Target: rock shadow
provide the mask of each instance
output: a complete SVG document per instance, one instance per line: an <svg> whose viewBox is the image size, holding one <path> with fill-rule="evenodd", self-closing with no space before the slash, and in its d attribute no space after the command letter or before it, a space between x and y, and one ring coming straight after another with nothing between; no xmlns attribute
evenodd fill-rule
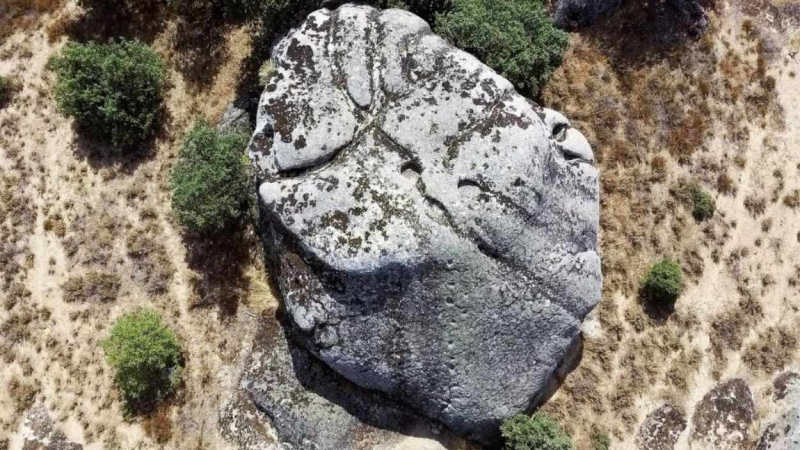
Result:
<svg viewBox="0 0 800 450"><path fill-rule="evenodd" d="M248 363L242 384L259 411L266 415L281 440L303 448L354 448L357 443L371 442L375 443L392 441L402 436L436 440L447 448L456 448L456 443L460 441L433 421L416 414L408 407L380 392L363 389L335 372L302 345L301 338L281 307L274 318L263 318L255 341L253 353L259 359Z"/></svg>
<svg viewBox="0 0 800 450"><path fill-rule="evenodd" d="M559 390L566 380L568 376L580 366L584 352L584 338L583 333L580 333L569 346L562 360L557 367L555 371L540 397L533 400L529 406L529 410L533 410L547 403Z"/></svg>
<svg viewBox="0 0 800 450"><path fill-rule="evenodd" d="M176 24L174 44L176 68L183 75L185 80L199 87L203 87L212 84L222 65L228 59L229 55L225 40L225 35L234 21L228 19L219 2L181 2L179 8L176 12Z"/></svg>
<svg viewBox="0 0 800 450"><path fill-rule="evenodd" d="M598 43L600 48L604 50L616 67L625 68L657 62L666 58L689 43L700 38L709 26L704 6L709 0L704 0L699 3L694 0L673 0L668 2L659 2L628 1L614 14L600 20L594 25L580 32L585 37Z"/></svg>
<svg viewBox="0 0 800 450"><path fill-rule="evenodd" d="M95 5L86 9L84 14L69 24L64 31L74 41L88 41L105 42L116 39L135 39L151 44L164 29L170 16L169 11L166 6L160 2L141 2L133 11L129 7L121 6L119 2L102 2L94 0Z"/></svg>
<svg viewBox="0 0 800 450"><path fill-rule="evenodd" d="M258 247L258 242L251 228L241 223L233 225L219 233L212 235L187 234L183 236L184 244L187 250L187 260L189 268L197 274L191 281L196 297L191 307L205 307L216 306L224 319L234 317L238 311L240 302L248 290L249 280L245 273L247 267L253 256L253 249Z"/></svg>

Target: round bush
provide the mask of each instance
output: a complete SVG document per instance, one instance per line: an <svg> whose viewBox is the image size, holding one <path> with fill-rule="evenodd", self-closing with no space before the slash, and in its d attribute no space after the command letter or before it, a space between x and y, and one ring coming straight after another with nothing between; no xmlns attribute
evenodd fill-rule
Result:
<svg viewBox="0 0 800 450"><path fill-rule="evenodd" d="M172 172L171 183L173 195L173 209L181 224L193 232L203 233L220 231L232 222L240 217L245 208L248 196L248 162L245 150L250 134L245 130L218 131L203 120L199 120L186 135L176 164Z"/></svg>
<svg viewBox="0 0 800 450"><path fill-rule="evenodd" d="M57 75L55 97L60 111L66 116L75 118L79 126L90 133L111 141L114 145L125 148L132 146L151 134L161 105L165 88L166 72L165 65L154 51L146 45L132 40L109 44L85 44L69 43L51 63Z"/></svg>
<svg viewBox="0 0 800 450"><path fill-rule="evenodd" d="M693 187L691 190L691 196L693 207L693 216L699 221L703 221L711 218L715 212L715 201L711 195L707 192L698 187Z"/></svg>
<svg viewBox="0 0 800 450"><path fill-rule="evenodd" d="M680 295L683 288L682 273L680 266L675 262L670 259L664 259L653 266L646 277L644 283L644 291L648 298L658 301L669 302L676 300Z"/></svg>
<svg viewBox="0 0 800 450"><path fill-rule="evenodd" d="M453 0L451 11L436 16L435 25L436 32L461 48L472 53L514 84L520 92L535 96L550 78L554 69L561 65L568 43L568 34L555 27L541 0Z"/></svg>
<svg viewBox="0 0 800 450"><path fill-rule="evenodd" d="M113 325L110 336L101 343L108 363L115 370L115 381L122 391L129 406L150 405L172 393L180 383L182 378L182 369L180 365L181 349L173 332L162 324L162 319L159 313L153 310L144 309L124 315Z"/></svg>
<svg viewBox="0 0 800 450"><path fill-rule="evenodd" d="M571 438L560 426L556 421L544 413L538 412L531 417L520 414L505 421L501 427L505 450L572 450L573 446Z"/></svg>

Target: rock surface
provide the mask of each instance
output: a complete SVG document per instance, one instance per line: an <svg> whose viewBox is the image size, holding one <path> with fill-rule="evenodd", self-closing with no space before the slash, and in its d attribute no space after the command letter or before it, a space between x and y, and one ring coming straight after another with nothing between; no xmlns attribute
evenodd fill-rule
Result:
<svg viewBox="0 0 800 450"><path fill-rule="evenodd" d="M290 343L296 331L289 327L281 328L276 321L265 319L246 363L237 394L224 407L220 419L224 435L244 450L283 450L287 449L310 450L346 449L395 450L405 448L436 450L455 447L451 437L439 430L440 426L405 411L403 407L380 393L362 390L335 373L303 348ZM274 428L274 435L266 431L270 428Z"/></svg>
<svg viewBox="0 0 800 450"><path fill-rule="evenodd" d="M752 424L756 417L755 406L751 390L744 379L733 379L719 385L706 394L696 406L692 419L692 431L690 437L690 442L702 445L706 448L722 449L732 449L748 448L747 430Z"/></svg>
<svg viewBox="0 0 800 450"><path fill-rule="evenodd" d="M685 429L687 425L686 420L682 413L669 404L665 404L649 414L641 426L636 437L636 447L640 450L674 450L677 442L681 434Z"/></svg>
<svg viewBox="0 0 800 450"><path fill-rule="evenodd" d="M250 151L261 182L259 193L267 225L267 242L287 312L309 350L342 375L361 387L385 392L458 431L483 441L495 440L500 421L531 406L536 401L579 330L583 319L599 301L602 281L597 247L598 177L589 143L561 114L543 108L517 94L509 82L471 56L433 35L424 20L404 11L346 5L334 11L318 10L274 46L273 61L276 72L262 96Z"/></svg>
<svg viewBox="0 0 800 450"><path fill-rule="evenodd" d="M776 409L776 417L768 422L756 445L756 450L795 450L800 448L800 376L793 372L786 372L775 379L775 400L779 402Z"/></svg>
<svg viewBox="0 0 800 450"><path fill-rule="evenodd" d="M43 408L35 408L28 413L22 425L22 433L25 437L23 443L22 450L82 450L83 446L77 443L69 442L63 432L55 427L47 411Z"/></svg>

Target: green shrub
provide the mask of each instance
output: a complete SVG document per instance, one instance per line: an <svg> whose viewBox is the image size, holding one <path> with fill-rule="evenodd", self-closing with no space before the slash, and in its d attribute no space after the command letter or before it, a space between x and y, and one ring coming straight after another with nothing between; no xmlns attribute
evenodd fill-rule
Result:
<svg viewBox="0 0 800 450"><path fill-rule="evenodd" d="M568 46L568 34L555 27L541 0L453 0L451 12L436 15L435 26L436 32L464 50L472 53L510 81L523 93L535 96L550 78L554 69L561 65L564 53Z"/></svg>
<svg viewBox="0 0 800 450"><path fill-rule="evenodd" d="M682 274L681 267L675 262L667 258L659 262L653 266L647 275L644 282L644 293L650 299L662 302L667 302L676 300L679 296L683 288Z"/></svg>
<svg viewBox="0 0 800 450"><path fill-rule="evenodd" d="M611 441L608 434L604 432L600 432L593 435L592 440L592 444L593 450L610 450Z"/></svg>
<svg viewBox="0 0 800 450"><path fill-rule="evenodd" d="M571 438L560 426L556 421L544 413L538 412L531 417L520 414L505 421L501 427L501 431L505 445L504 450L572 450L573 446Z"/></svg>
<svg viewBox="0 0 800 450"><path fill-rule="evenodd" d="M715 201L709 193L697 186L693 186L690 190L690 194L693 207L693 215L697 220L701 221L709 219L714 215L716 206Z"/></svg>
<svg viewBox="0 0 800 450"><path fill-rule="evenodd" d="M74 117L80 127L91 133L111 141L114 145L127 148L151 134L162 102L166 79L165 65L154 51L145 44L131 41L123 41L118 43L104 44L89 43L85 44L70 43L52 61L52 67L57 73L55 96L60 111L66 116Z"/></svg>
<svg viewBox="0 0 800 450"><path fill-rule="evenodd" d="M9 104L20 90L21 90L21 86L18 80L9 76L4 76L0 75L0 108L2 108Z"/></svg>
<svg viewBox="0 0 800 450"><path fill-rule="evenodd" d="M201 233L220 231L240 216L245 209L248 193L248 162L245 150L250 135L246 130L218 131L203 120L199 120L186 135L176 164L172 172L171 183L173 194L172 205L180 223L192 231Z"/></svg>
<svg viewBox="0 0 800 450"><path fill-rule="evenodd" d="M111 331L111 335L101 343L108 362L115 372L115 381L124 394L128 407L137 407L148 406L172 393L180 383L182 378L182 369L180 365L181 350L174 333L162 324L162 319L159 313L153 310L143 309L136 312L127 314L118 319Z"/></svg>

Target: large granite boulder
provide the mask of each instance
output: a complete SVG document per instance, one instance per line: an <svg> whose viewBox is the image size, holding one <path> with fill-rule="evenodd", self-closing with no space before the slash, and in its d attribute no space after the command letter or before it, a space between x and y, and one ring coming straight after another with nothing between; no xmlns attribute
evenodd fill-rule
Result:
<svg viewBox="0 0 800 450"><path fill-rule="evenodd" d="M385 392L456 430L485 442L496 438L499 421L532 406L580 330L581 321L599 301L602 281L597 251L598 177L589 143L560 113L544 109L516 93L510 83L474 58L432 34L426 22L407 12L346 5L334 11L318 10L274 45L272 61L276 71L262 96L250 151L260 182L259 194L267 228L265 237L287 313L309 350L337 372L361 387Z"/></svg>

